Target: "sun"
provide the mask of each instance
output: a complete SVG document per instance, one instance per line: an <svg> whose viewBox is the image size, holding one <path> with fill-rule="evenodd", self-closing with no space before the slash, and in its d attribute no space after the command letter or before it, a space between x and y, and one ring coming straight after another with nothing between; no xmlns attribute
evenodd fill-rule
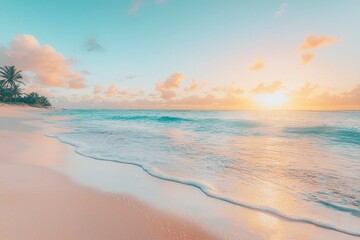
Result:
<svg viewBox="0 0 360 240"><path fill-rule="evenodd" d="M254 95L253 99L259 107L269 109L278 109L284 107L287 101L288 101L288 97L285 92L279 91L278 92L272 93L267 93Z"/></svg>

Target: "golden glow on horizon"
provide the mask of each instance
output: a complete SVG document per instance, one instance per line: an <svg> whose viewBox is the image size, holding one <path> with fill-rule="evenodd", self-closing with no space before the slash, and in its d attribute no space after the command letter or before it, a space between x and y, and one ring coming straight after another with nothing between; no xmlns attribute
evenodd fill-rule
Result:
<svg viewBox="0 0 360 240"><path fill-rule="evenodd" d="M259 107L264 108L271 109L275 109L279 108L284 107L286 103L288 100L288 96L283 92L277 91L279 92L271 93L267 93L257 94L253 96L253 98L255 102Z"/></svg>

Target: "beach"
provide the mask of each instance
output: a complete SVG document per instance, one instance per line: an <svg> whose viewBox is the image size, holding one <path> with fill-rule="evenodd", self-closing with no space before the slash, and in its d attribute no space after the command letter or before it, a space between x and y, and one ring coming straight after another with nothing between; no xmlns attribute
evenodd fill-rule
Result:
<svg viewBox="0 0 360 240"><path fill-rule="evenodd" d="M357 233L352 231L356 224L339 218L336 225L302 219L291 219L274 211L249 204L239 204L222 199L186 182L175 181L169 178L159 177L135 164L131 164L86 157L82 149L71 144L65 144L51 134L75 131L64 124L59 124L65 119L61 116L54 116L51 110L43 110L35 108L8 106L2 105L0 109L0 143L2 154L0 165L0 192L1 196L0 207L0 239L7 239L180 239L327 239L358 239ZM295 205L292 199L287 199L275 192L269 191L266 186L257 190L263 191L281 207L293 208L298 212L307 214L305 209ZM95 149L98 144L92 144Z"/></svg>
<svg viewBox="0 0 360 240"><path fill-rule="evenodd" d="M31 121L38 120L34 115L30 115L26 112L42 111L34 108L7 106L0 106L0 143L1 149L0 172L0 239L14 240L19 239L114 239L218 239L199 227L184 220L165 213L160 212L128 196L121 194L106 193L76 184L64 176L46 167L62 159L65 155L71 159L72 151L69 147L43 135L40 128L31 125Z"/></svg>
<svg viewBox="0 0 360 240"><path fill-rule="evenodd" d="M360 57L360 32L356 22L360 22L360 0L334 1L206 1L148 0L96 1L81 0L43 1L39 4L24 0L5 0L1 2L0 55L0 240L225 240L360 240L360 73L357 61Z"/></svg>

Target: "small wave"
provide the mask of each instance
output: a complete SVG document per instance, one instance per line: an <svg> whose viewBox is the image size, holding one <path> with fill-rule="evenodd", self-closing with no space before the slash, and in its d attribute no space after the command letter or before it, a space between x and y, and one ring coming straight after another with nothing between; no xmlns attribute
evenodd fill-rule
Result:
<svg viewBox="0 0 360 240"><path fill-rule="evenodd" d="M113 116L106 119L111 120L118 120L129 121L146 120L151 121L166 122L164 123L170 122L189 121L194 121L191 119L177 117L165 116L156 117L158 116Z"/></svg>
<svg viewBox="0 0 360 240"><path fill-rule="evenodd" d="M322 200L318 200L317 202L327 207L340 211L349 213L355 216L360 217L360 210L354 209L355 208L346 207L334 204L334 203L327 202Z"/></svg>
<svg viewBox="0 0 360 240"><path fill-rule="evenodd" d="M192 122L197 122L201 126L207 126L213 129L215 125L216 126L227 127L231 129L244 128L250 128L259 126L260 124L256 122L252 121L237 119L229 119L207 118L200 118L198 119L169 116L148 116L144 115L142 116L116 116L106 117L107 120L130 121L153 121L163 123L168 123L187 122L191 123Z"/></svg>
<svg viewBox="0 0 360 240"><path fill-rule="evenodd" d="M348 230L343 229L326 223L317 221L312 219L304 218L300 217L290 216L282 212L275 209L264 206L254 205L245 202L241 202L237 200L218 195L214 192L212 187L204 183L192 181L169 177L163 174L159 171L144 165L137 163L105 158L97 157L92 156L82 152L80 148L76 145L63 139L58 135L50 134L45 135L49 137L55 138L62 142L70 145L75 148L75 152L85 157L91 158L96 160L105 161L136 166L140 168L145 172L151 176L159 179L189 186L194 187L203 192L206 196L231 204L245 208L264 213L292 222L296 222L313 225L322 228L339 232L345 234L353 236L360 237L360 232L355 232Z"/></svg>
<svg viewBox="0 0 360 240"><path fill-rule="evenodd" d="M360 145L360 131L356 129L346 128L335 127L331 126L321 125L322 126L300 127L290 127L285 129L285 132L290 133L302 135L308 135L321 136L329 139L335 141L349 143L356 144Z"/></svg>
<svg viewBox="0 0 360 240"><path fill-rule="evenodd" d="M163 122L171 122L186 121L193 121L193 119L190 119L177 117L163 116L164 117L160 117L159 116L158 121Z"/></svg>

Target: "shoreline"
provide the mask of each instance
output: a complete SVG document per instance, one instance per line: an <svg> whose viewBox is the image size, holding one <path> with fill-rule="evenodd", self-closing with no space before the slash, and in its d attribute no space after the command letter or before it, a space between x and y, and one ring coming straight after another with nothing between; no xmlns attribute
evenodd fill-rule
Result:
<svg viewBox="0 0 360 240"><path fill-rule="evenodd" d="M158 211L126 194L118 194L102 192L88 187L78 185L63 175L46 167L60 161L64 155L70 157L65 145L59 142L55 145L46 143L50 140L41 134L40 128L28 123L39 119L23 112L29 111L34 112L33 108L8 106L0 106L1 112L0 131L0 145L6 147L2 149L2 158L0 162L0 191L1 195L0 206L1 215L0 220L0 239L20 239L124 239L220 239L211 235L201 228L190 222L172 215Z"/></svg>
<svg viewBox="0 0 360 240"><path fill-rule="evenodd" d="M203 234L207 234L205 238L199 238L189 237L185 239L306 239L358 239L358 238L304 223L291 222L262 212L258 212L229 204L208 197L199 190L189 186L166 181L152 177L136 166L96 160L76 153L74 147L55 138L44 136L45 132L57 132L62 126L44 123L43 115L36 114L32 108L18 109L10 108L17 117L18 122L26 125L32 132L26 132L29 136L27 141L36 140L37 149L43 149L46 145L46 152L34 157L25 164L22 160L20 164L40 167L50 171L55 170L62 177L72 185L89 190L101 195L110 196L119 200L116 204L123 205L122 196L130 200L132 206L137 204L144 205L157 214L164 214L166 219L176 219L182 226L184 222ZM170 238L155 238L158 239L174 239L185 235L181 234ZM109 222L114 216L110 215L103 219ZM51 160L43 158L55 155ZM22 159L28 158L24 153ZM0 143L3 138L0 133ZM24 111L31 115L23 114ZM146 236L146 240L152 237ZM0 125L1 134L3 129ZM212 236L220 236L218 238Z"/></svg>

